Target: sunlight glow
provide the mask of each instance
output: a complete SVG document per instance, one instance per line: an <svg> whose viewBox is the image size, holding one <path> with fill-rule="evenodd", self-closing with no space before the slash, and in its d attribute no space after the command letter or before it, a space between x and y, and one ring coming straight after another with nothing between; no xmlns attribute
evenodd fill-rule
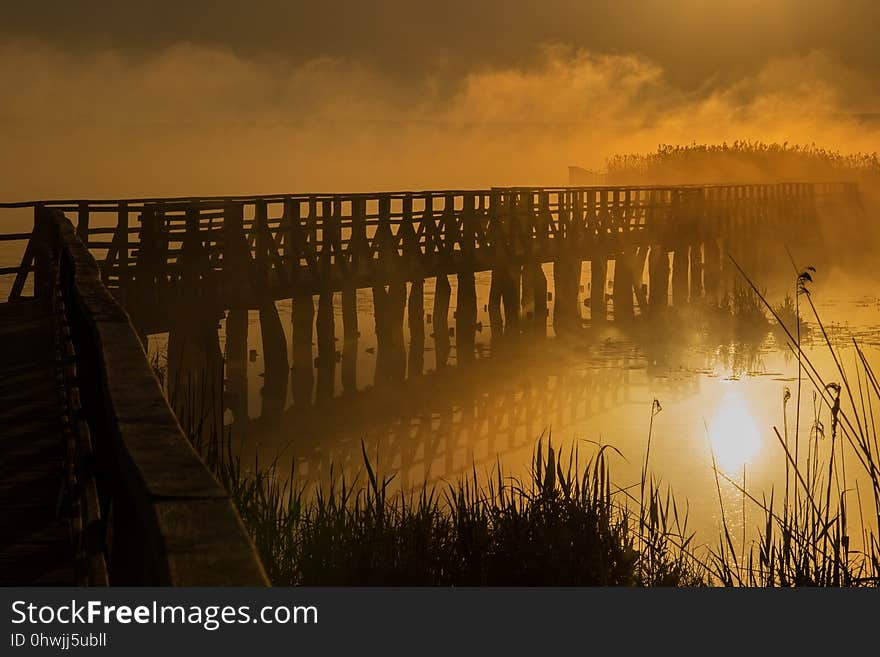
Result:
<svg viewBox="0 0 880 657"><path fill-rule="evenodd" d="M710 442L718 467L731 474L739 472L745 464L750 463L760 449L760 436L758 427L743 397L737 391L730 391L720 401L713 418L708 426Z"/></svg>

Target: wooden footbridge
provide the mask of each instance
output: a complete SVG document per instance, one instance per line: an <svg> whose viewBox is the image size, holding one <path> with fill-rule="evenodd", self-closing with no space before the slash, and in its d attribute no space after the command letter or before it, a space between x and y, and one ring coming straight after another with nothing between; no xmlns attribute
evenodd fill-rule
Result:
<svg viewBox="0 0 880 657"><path fill-rule="evenodd" d="M4 486L0 514L7 519L26 487L58 492L54 515L49 493L41 496L47 535L57 536L59 509L66 508L63 526L72 530L77 582L260 583L266 579L231 502L189 446L143 353L145 335L168 331L168 389L172 398L195 373L210 381L214 395L222 380L235 415L246 411L247 311L259 310L265 365L263 415L281 415L290 382L296 407L332 399L339 359L344 392L355 391L359 332L355 295L358 288L372 290L377 341L376 384L387 384L422 375L427 337L433 337L437 368L447 364L453 344L459 365L474 361L478 308L475 272L491 271L491 285L485 305L494 346L507 349L524 335L545 336L550 318L556 334L573 333L584 325L580 304L582 264L589 260L589 322L629 324L638 317L659 321L669 306L718 299L731 282L727 253L758 278L766 272L770 245L818 234L814 229L821 213L852 211L859 195L855 184L795 184L646 187L510 188L404 193L279 195L240 197L43 201L0 205L34 210L34 231L0 236L0 242L24 244L21 265L0 269L0 275L15 276L0 326L42 326L16 353L2 351L4 374L24 383L28 359L47 376L4 400L2 414L15 416L4 436L3 450L38 433L51 443L57 468L21 478L23 488ZM21 529L12 542L0 546L5 571L13 554L27 554L35 533ZM292 298L292 345L290 354L275 301ZM42 406L33 404L49 380L56 381L57 400ZM337 353L334 304L342 309L342 351ZM425 279L433 279L433 308L425 309ZM217 323L225 318L225 355L221 352ZM542 266L552 262L552 291ZM49 420L41 430L31 421L38 416ZM14 415L20 404L34 412ZM453 283L456 301L450 324Z"/></svg>

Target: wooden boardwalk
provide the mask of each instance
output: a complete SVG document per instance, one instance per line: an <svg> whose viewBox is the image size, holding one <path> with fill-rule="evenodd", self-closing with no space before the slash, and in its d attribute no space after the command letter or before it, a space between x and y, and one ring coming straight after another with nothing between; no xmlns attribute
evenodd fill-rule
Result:
<svg viewBox="0 0 880 657"><path fill-rule="evenodd" d="M18 585L72 585L76 583L74 553L69 522L62 512L61 495L65 482L65 441L63 435L63 390L59 389L52 318L39 300L29 300L0 306L0 452L4 456L0 460L0 586Z"/></svg>

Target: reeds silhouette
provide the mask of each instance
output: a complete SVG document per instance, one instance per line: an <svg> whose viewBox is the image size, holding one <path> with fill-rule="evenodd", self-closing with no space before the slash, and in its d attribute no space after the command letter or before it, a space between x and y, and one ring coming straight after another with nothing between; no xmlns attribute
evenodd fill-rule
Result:
<svg viewBox="0 0 880 657"><path fill-rule="evenodd" d="M660 145L655 152L643 154L618 154L606 160L607 180L613 184L626 184L646 180L656 184L715 181L752 183L768 179L829 182L834 180L876 182L880 179L880 155L876 153L845 153L820 147L815 144L803 145L784 143L767 143L759 141L738 140L731 143L712 144Z"/></svg>
<svg viewBox="0 0 880 657"><path fill-rule="evenodd" d="M739 561L731 544L729 526L725 518L722 540L712 554L713 575L726 585L771 586L834 586L877 585L880 580L880 547L877 530L880 519L880 471L877 466L879 450L873 408L880 400L880 385L857 340L851 341L857 358L855 367L848 372L831 340L814 303L809 288L816 270L809 268L797 272L794 323L786 323L734 260L735 265L778 324L799 364L798 390L794 412L799 419L802 399L801 384L807 381L812 388L815 418L806 445L802 446L798 421L792 436L785 421L782 432L774 426L774 432L785 457L785 491L780 509L774 489L760 498L716 469L716 477L726 479L759 509L763 518L763 530ZM802 346L800 299L805 300L835 366L837 381L827 380ZM860 545L853 545L848 515L849 499L855 495L860 521ZM862 502L862 485L868 485L875 517L865 517ZM847 485L846 454L852 455L861 467L858 472L849 474L852 488ZM792 395L787 387L783 394L784 413ZM830 433L822 420L823 409L830 418ZM820 449L820 442L828 443L827 449Z"/></svg>

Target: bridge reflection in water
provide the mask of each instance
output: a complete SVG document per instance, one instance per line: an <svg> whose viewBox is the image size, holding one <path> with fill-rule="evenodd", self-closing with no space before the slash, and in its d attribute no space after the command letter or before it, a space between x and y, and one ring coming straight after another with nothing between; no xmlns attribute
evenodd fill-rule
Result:
<svg viewBox="0 0 880 657"><path fill-rule="evenodd" d="M427 374L403 386L371 388L351 395L340 396L306 409L290 408L280 423L258 421L233 426L233 436L259 451L262 462L278 457L277 467L286 473L292 458L296 482L326 484L344 474L348 480L364 470L363 451L384 475L394 475L393 487L406 489L470 476L475 468L480 479L499 462L508 474L523 475L539 436L552 437L555 444L577 445L580 439L600 440L590 420L603 415L622 416L631 407L630 417L646 415L652 393L671 401L696 395L699 390L699 369L677 371L670 377L670 361L643 351L617 333L613 342L607 335L589 345L587 331L576 340L563 338L546 342L539 348L521 347L516 355L501 353L464 366ZM617 436L607 434L606 441L614 441Z"/></svg>

